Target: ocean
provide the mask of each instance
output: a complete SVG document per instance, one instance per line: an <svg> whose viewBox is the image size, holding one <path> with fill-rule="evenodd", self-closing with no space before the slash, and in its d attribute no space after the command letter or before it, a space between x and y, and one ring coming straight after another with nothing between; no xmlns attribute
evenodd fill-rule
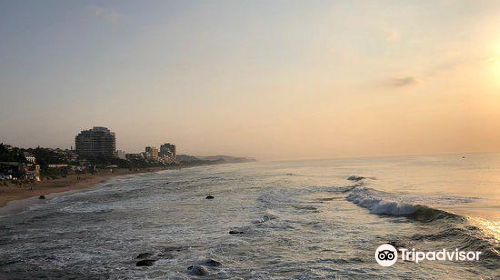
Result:
<svg viewBox="0 0 500 280"><path fill-rule="evenodd" d="M500 154L466 154L458 155L265 162L205 166L128 176L114 179L90 189L56 196L33 205L21 212L0 217L0 279L317 279L500 279ZM375 250L382 244L426 251L451 250L482 251L479 261L398 261L391 267L380 266L374 258Z"/></svg>

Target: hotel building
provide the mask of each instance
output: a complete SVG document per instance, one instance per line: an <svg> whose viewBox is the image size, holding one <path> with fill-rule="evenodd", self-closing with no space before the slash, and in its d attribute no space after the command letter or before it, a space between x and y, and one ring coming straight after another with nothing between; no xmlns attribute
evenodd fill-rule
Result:
<svg viewBox="0 0 500 280"><path fill-rule="evenodd" d="M88 130L81 131L75 138L75 149L77 154L81 156L96 157L102 156L105 157L114 157L116 154L116 142L115 133L104 127L95 127Z"/></svg>

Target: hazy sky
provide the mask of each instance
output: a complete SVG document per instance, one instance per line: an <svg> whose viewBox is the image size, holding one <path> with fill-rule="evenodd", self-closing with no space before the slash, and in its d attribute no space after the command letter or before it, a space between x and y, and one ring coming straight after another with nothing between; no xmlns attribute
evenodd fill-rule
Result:
<svg viewBox="0 0 500 280"><path fill-rule="evenodd" d="M78 131L95 126L107 126L117 134L117 148L131 152L164 142L177 143L179 152L197 155L224 154L253 156L260 159L319 158L482 151L500 151L500 0L319 1L279 0L267 1L96 1L0 0L0 141L19 146L71 147Z"/></svg>

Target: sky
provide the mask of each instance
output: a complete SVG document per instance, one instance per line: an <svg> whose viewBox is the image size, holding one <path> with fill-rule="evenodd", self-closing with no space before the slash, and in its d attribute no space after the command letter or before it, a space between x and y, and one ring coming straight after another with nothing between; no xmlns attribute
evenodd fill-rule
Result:
<svg viewBox="0 0 500 280"><path fill-rule="evenodd" d="M129 152L138 152L151 145L157 146L165 142L175 143L180 153L195 155L223 154L255 157L262 160L383 156L500 151L500 0L434 0L328 1L324 0L198 1L106 1L0 0L0 142L23 147L72 147L78 131L96 126L106 126L117 134L117 148Z"/></svg>

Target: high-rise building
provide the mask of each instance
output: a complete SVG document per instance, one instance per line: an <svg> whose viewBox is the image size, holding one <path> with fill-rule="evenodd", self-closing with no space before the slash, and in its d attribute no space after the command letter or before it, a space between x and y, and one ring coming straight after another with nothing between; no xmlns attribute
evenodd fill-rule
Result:
<svg viewBox="0 0 500 280"><path fill-rule="evenodd" d="M162 158L172 162L176 161L176 146L172 144L168 143L166 143L160 146L160 157L162 157Z"/></svg>
<svg viewBox="0 0 500 280"><path fill-rule="evenodd" d="M145 148L146 156L149 158L153 159L157 159L159 155L158 148L150 146L149 146Z"/></svg>
<svg viewBox="0 0 500 280"><path fill-rule="evenodd" d="M115 133L104 127L95 127L88 130L81 131L75 138L75 145L76 153L81 156L98 157L98 156L109 157L114 157L116 154L116 142Z"/></svg>

